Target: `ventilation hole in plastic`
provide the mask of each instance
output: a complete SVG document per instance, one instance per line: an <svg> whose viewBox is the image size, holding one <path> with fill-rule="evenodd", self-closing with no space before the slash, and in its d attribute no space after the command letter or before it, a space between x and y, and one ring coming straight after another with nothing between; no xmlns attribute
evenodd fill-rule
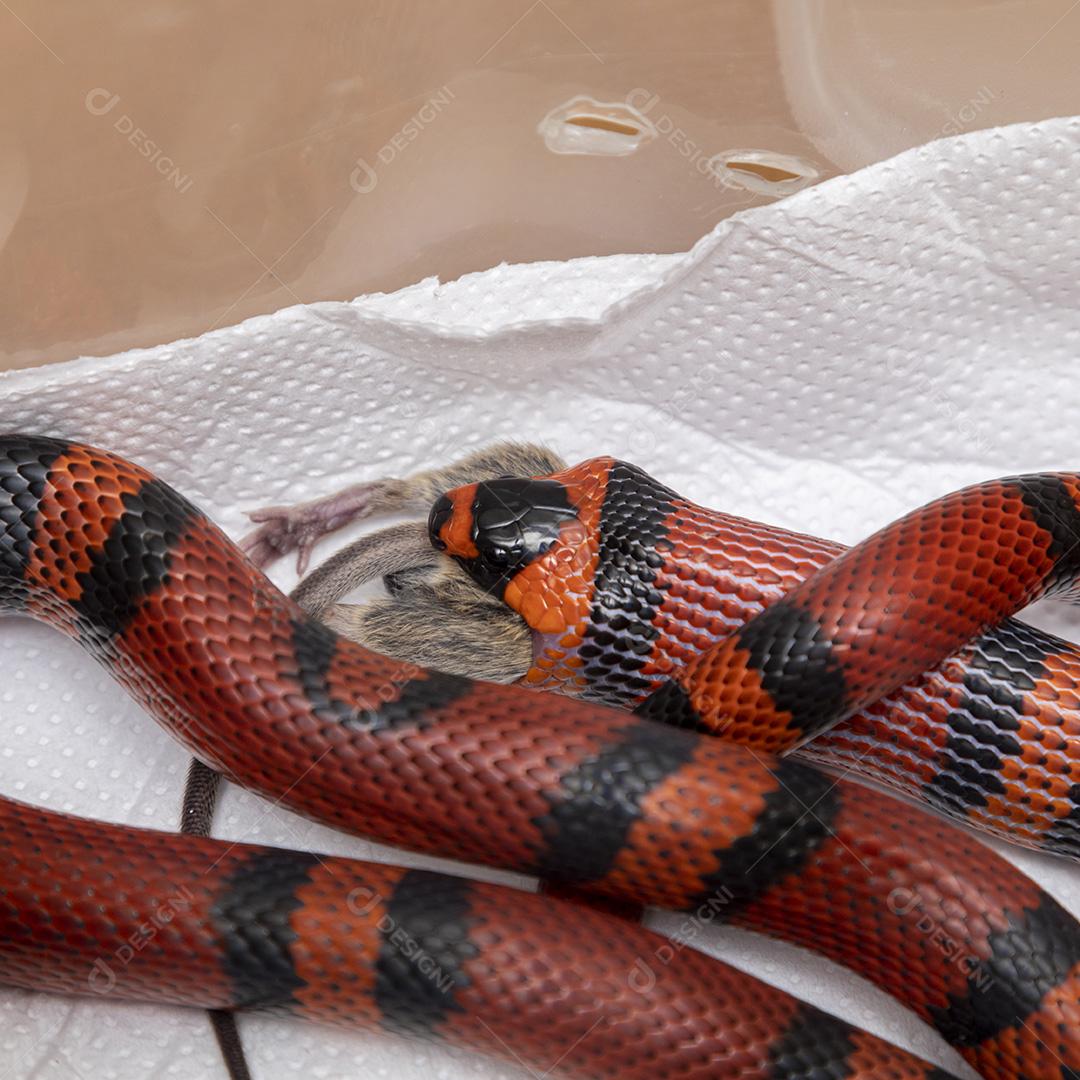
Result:
<svg viewBox="0 0 1080 1080"><path fill-rule="evenodd" d="M633 153L656 136L655 128L640 111L624 103L601 102L585 96L578 96L552 109L540 122L537 129L549 150L558 154L609 156L625 156Z"/></svg>
<svg viewBox="0 0 1080 1080"><path fill-rule="evenodd" d="M731 150L714 156L709 163L710 169L720 182L726 186L778 197L788 195L815 182L821 175L819 169L810 161L793 156L760 150Z"/></svg>
<svg viewBox="0 0 1080 1080"><path fill-rule="evenodd" d="M617 134L636 137L641 134L640 128L631 124L623 123L607 117L583 115L568 117L565 123L582 127L608 131Z"/></svg>
<svg viewBox="0 0 1080 1080"><path fill-rule="evenodd" d="M742 171L758 176L771 183L799 179L799 174L782 169L754 162L730 161L726 163L726 168L735 171Z"/></svg>

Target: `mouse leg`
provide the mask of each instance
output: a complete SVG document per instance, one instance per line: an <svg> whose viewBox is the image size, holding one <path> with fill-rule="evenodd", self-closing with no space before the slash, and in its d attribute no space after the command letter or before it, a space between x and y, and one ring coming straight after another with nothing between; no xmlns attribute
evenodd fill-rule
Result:
<svg viewBox="0 0 1080 1080"><path fill-rule="evenodd" d="M427 512L438 496L455 487L502 476L543 476L566 467L561 458L546 448L531 444L503 442L473 453L443 468L422 471L405 478L388 478L352 485L328 496L290 506L273 506L251 511L248 516L258 527L240 541L240 546L257 566L264 567L279 557L297 551L297 570L302 574L307 568L312 548L321 537L356 520L387 513L408 512Z"/></svg>

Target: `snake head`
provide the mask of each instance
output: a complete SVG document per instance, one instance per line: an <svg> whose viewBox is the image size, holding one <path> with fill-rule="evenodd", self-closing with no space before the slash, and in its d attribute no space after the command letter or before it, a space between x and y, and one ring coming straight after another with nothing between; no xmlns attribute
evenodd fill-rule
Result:
<svg viewBox="0 0 1080 1080"><path fill-rule="evenodd" d="M434 546L456 560L475 583L518 613L534 633L534 647L538 653L550 647L564 651L577 647L570 639L583 630L592 604L594 572L598 561L600 508L613 459L596 458L542 477L506 476L453 489L438 499L429 517L429 536Z"/></svg>
<svg viewBox="0 0 1080 1080"><path fill-rule="evenodd" d="M482 588L502 597L509 582L521 571L533 563L563 538L564 526L577 520L576 509L569 503L565 487L556 480L518 477L503 477L457 488L440 497L434 504L429 519L429 533L433 546L457 560Z"/></svg>

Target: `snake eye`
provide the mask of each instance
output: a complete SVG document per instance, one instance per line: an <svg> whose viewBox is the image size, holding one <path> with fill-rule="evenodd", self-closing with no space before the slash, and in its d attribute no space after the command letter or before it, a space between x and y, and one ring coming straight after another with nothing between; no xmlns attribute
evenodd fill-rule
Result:
<svg viewBox="0 0 1080 1080"><path fill-rule="evenodd" d="M487 565L500 570L519 564L523 560L524 550L520 530L515 527L506 527L479 535L477 542L481 560Z"/></svg>
<svg viewBox="0 0 1080 1080"><path fill-rule="evenodd" d="M500 594L513 575L549 550L559 538L563 522L574 519L575 511L567 504L565 491L558 482L518 477L479 482L473 499L471 536L477 555L466 564L466 569L478 584Z"/></svg>

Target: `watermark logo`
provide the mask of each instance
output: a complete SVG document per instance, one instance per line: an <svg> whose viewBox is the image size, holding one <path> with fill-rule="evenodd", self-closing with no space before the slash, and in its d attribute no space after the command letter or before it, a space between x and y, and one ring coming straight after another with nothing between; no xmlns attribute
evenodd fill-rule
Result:
<svg viewBox="0 0 1080 1080"><path fill-rule="evenodd" d="M376 925L384 940L393 946L399 954L415 966L422 976L434 985L440 993L446 994L453 989L455 979L453 973L446 973L420 942L385 911L378 915ZM363 918L369 917L384 900L381 894L367 886L358 886L348 893L347 906L354 915Z"/></svg>
<svg viewBox="0 0 1080 1080"><path fill-rule="evenodd" d="M948 962L955 965L966 977L973 988L983 993L991 984L994 979L979 957L965 950L962 943L949 936L942 923L924 909L922 899L916 891L908 888L898 887L890 891L887 901L889 910L902 917L912 917L916 929L927 938Z"/></svg>
<svg viewBox="0 0 1080 1080"><path fill-rule="evenodd" d="M907 354L900 356L888 356L885 361L885 370L889 375L899 379L907 379L910 387L919 397L922 404L931 408L970 444L975 453L982 455L989 454L992 448L990 440L980 430L970 414L951 392L952 387L942 378L929 371L914 371L920 361L918 357Z"/></svg>
<svg viewBox="0 0 1080 1080"><path fill-rule="evenodd" d="M675 957L696 940L706 928L719 918L734 898L734 893L725 886L721 886L692 912L686 918L668 940L656 948L649 960L640 957L636 959L627 979L628 988L637 993L648 994L657 984L657 968L666 968Z"/></svg>
<svg viewBox="0 0 1080 1080"><path fill-rule="evenodd" d="M394 162L445 109L454 100L454 95L448 86L443 86L438 92L430 97L421 107L377 152L374 164L363 157L358 157L350 174L350 186L359 194L368 194L375 190L379 180L378 167L385 167Z"/></svg>
<svg viewBox="0 0 1080 1080"><path fill-rule="evenodd" d="M661 101L660 96L640 87L630 91L625 98L626 105L648 119L656 135L662 138L687 160L689 165L704 176L710 177L717 185L721 182L712 163L712 155L707 152L688 136L687 132L666 112L662 112L654 117L650 115Z"/></svg>
<svg viewBox="0 0 1080 1080"><path fill-rule="evenodd" d="M960 134L970 128L982 111L986 107L998 97L988 86L982 86L977 93L954 112L949 112L946 122L938 133L942 136L951 136Z"/></svg>
<svg viewBox="0 0 1080 1080"><path fill-rule="evenodd" d="M625 98L626 105L647 120L655 134L664 139L698 173L710 179L715 187L746 191L776 198L785 197L815 182L821 174L819 169L809 160L768 149L732 149L717 153L710 153L698 144L667 112L657 111L661 101L660 96L641 86L630 91Z"/></svg>
<svg viewBox="0 0 1080 1080"><path fill-rule="evenodd" d="M656 397L653 403L653 411L627 425L625 432L626 454L635 463L652 461L670 449L672 425L684 422L699 423L703 404L714 400L717 385L723 385L730 372L738 370L738 364L727 350L719 349L714 357L706 361L678 362L668 374L662 396ZM712 448L706 471L715 478L728 467L726 443L717 443Z"/></svg>
<svg viewBox="0 0 1080 1080"><path fill-rule="evenodd" d="M153 167L156 172L170 182L175 190L183 194L189 190L193 182L191 177L182 173L173 160L156 142L152 140L127 112L116 112L121 100L119 95L103 87L97 87L87 92L84 100L86 109L93 117L112 117L112 127Z"/></svg>
<svg viewBox="0 0 1080 1080"><path fill-rule="evenodd" d="M180 910L190 908L194 900L193 894L185 887L181 887L177 893L157 906L147 921L139 924L136 928L110 956L96 958L87 977L90 992L101 995L111 994L117 984L118 974L157 937L161 929L171 923Z"/></svg>

